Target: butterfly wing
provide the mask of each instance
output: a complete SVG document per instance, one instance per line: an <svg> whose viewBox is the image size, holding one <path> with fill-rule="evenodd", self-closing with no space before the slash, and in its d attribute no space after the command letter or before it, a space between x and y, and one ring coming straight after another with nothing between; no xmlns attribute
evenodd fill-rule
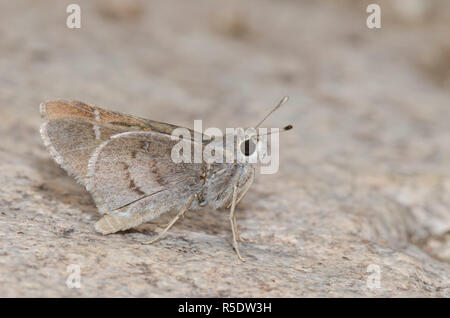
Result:
<svg viewBox="0 0 450 318"><path fill-rule="evenodd" d="M185 143L185 147L192 147L193 142L178 139L178 138L156 132L127 132L113 136L97 148L89 161L87 177L87 190L90 191L100 213L128 216L145 210L150 211L156 216L166 211L181 207L191 195L201 192L203 183L202 172L205 167L202 163L173 163L171 152L176 143Z"/></svg>
<svg viewBox="0 0 450 318"><path fill-rule="evenodd" d="M44 122L41 127L42 138L56 161L90 191L100 212L105 215L96 225L96 229L104 234L133 227L152 219L169 210L178 209L194 194L204 195L203 202L220 202L219 206L230 197L230 189L240 174L236 173L237 166L225 164L213 164L209 166L208 173L211 177L205 178L206 163L173 163L171 156L172 147L181 140L171 136L172 131L179 127L106 110L75 101L57 100L41 104L41 112ZM186 147L193 149L194 140L182 140ZM191 209L200 206L199 200L193 200ZM205 194L201 191L205 189L210 189ZM189 130L193 137L194 131Z"/></svg>
<svg viewBox="0 0 450 318"><path fill-rule="evenodd" d="M95 149L112 136L116 134L128 131L156 131L165 134L170 134L177 126L154 121L106 110L96 106L91 106L78 101L62 100L55 100L42 103L40 107L42 117L44 122L41 126L41 134L45 144L54 158L69 174L74 176L81 183L86 186L86 178L88 162Z"/></svg>

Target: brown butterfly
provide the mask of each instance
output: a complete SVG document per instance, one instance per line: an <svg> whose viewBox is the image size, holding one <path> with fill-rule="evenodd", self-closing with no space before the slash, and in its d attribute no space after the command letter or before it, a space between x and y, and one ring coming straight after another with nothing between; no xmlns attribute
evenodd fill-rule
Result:
<svg viewBox="0 0 450 318"><path fill-rule="evenodd" d="M178 126L132 116L69 100L55 100L42 103L40 109L43 120L41 127L41 136L47 148L57 163L61 166L90 192L99 211L103 216L95 225L95 229L102 234L108 234L132 228L156 218L162 214L172 210L178 210L177 214L162 232L149 242L142 243L149 244L160 239L187 210L195 210L207 205L215 209L223 207L230 208L230 220L233 236L233 246L240 260L244 261L239 252L237 241L242 241L237 230L235 208L253 183L255 172L254 164L244 163L174 163L171 157L171 149L181 140L171 134ZM198 142L191 139L182 141L192 146ZM286 96L274 110L286 101ZM291 129L290 125L283 130Z"/></svg>

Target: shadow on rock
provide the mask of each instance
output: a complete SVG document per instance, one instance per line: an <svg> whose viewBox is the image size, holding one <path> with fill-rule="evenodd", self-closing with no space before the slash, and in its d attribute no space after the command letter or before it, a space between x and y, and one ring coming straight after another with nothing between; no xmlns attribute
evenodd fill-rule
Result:
<svg viewBox="0 0 450 318"><path fill-rule="evenodd" d="M93 200L89 194L82 185L78 184L75 179L71 177L51 159L34 158L31 162L33 167L36 169L41 176L41 183L36 186L35 190L41 194L45 198L49 200L53 200L73 206L73 207L89 213L99 215L96 208Z"/></svg>

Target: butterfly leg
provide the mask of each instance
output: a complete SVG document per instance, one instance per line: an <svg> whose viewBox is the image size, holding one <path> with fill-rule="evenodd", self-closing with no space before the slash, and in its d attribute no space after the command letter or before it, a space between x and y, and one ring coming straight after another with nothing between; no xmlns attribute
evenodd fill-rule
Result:
<svg viewBox="0 0 450 318"><path fill-rule="evenodd" d="M240 235L238 231L237 225L236 214L237 213L234 213L233 218L233 224L236 235L236 240L239 242L245 242L245 241Z"/></svg>
<svg viewBox="0 0 450 318"><path fill-rule="evenodd" d="M154 243L161 239L167 232L176 222L179 218L181 218L191 205L196 195L192 195L188 200L184 206L182 207L178 213L167 226L163 231L158 234L155 238L150 241L140 243L146 245Z"/></svg>
<svg viewBox="0 0 450 318"><path fill-rule="evenodd" d="M232 201L229 218L231 226L233 237L233 248L234 248L239 259L243 262L245 262L245 260L241 255L239 251L237 240L238 236L237 226L235 212L236 203L237 191L237 185L234 185L233 190L233 194Z"/></svg>
<svg viewBox="0 0 450 318"><path fill-rule="evenodd" d="M240 236L237 225L236 212L233 213L232 221L232 225L236 234L236 240L239 242L244 242L245 240ZM238 203L238 199L235 204L235 208L236 207Z"/></svg>
<svg viewBox="0 0 450 318"><path fill-rule="evenodd" d="M243 190L241 195L240 196L237 200L236 205L242 200L247 193L251 187L254 181L255 175L255 168L253 168L253 169L250 176L250 180L247 184L245 189Z"/></svg>
<svg viewBox="0 0 450 318"><path fill-rule="evenodd" d="M235 205L237 206L238 204L243 198L246 194L250 188L254 181L254 170L253 168L250 178L250 182L248 182L245 188L242 192L242 193L236 201ZM237 241L242 242L246 241L240 236L240 235L237 228L236 213L234 213L233 221L234 223L234 229L235 227ZM226 207L229 208L230 208L233 202L233 201Z"/></svg>

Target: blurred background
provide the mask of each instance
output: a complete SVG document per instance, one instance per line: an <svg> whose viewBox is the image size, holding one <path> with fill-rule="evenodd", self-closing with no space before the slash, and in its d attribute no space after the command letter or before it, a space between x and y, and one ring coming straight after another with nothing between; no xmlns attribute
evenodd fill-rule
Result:
<svg viewBox="0 0 450 318"><path fill-rule="evenodd" d="M399 273L391 269L393 288L385 295L443 293L442 285L448 285L450 249L450 1L444 0L334 1L330 0L168 1L46 1L0 0L0 160L0 180L6 189L2 190L2 239L9 258L0 269L0 275L10 286L2 295L37 295L48 280L36 280L35 293L21 289L22 274L12 268L21 268L34 277L28 266L38 260L20 250L15 240L23 242L36 236L45 237L38 247L40 256L58 252L58 238L51 238L56 246L50 253L47 233L63 233L66 227L86 228L73 239L82 239L83 235L97 240L92 225L98 217L88 195L52 163L41 142L38 130L40 123L38 105L45 100L59 98L74 99L106 108L191 128L195 119L204 119L203 127L246 127L254 125L286 94L291 100L266 121L265 127L294 126L294 130L281 136L279 174L258 176L254 188L241 205L242 233L258 244L281 245L286 258L268 247L259 249L277 256L281 266L299 264L318 272L318 281L326 281L337 267L344 278L359 281L340 256L354 253L354 266L364 273L364 255L393 262L389 253L396 250L414 256L417 267L399 272L419 271L420 282L393 292ZM275 296L330 295L317 284L305 290L297 273L280 274L280 280L290 277L283 292L276 284L265 291L257 286L237 294L212 284L208 279L197 281L197 288L174 287L172 293L155 289L155 295L222 295L270 295ZM366 7L373 2L381 7L381 29L368 29ZM81 29L68 29L66 8L72 2L81 7ZM361 294L360 288L346 280L327 287L336 295ZM194 216L191 224L174 230L190 236L192 226L206 221ZM140 233L131 233L111 243L125 246ZM263 257L243 243L241 250L266 264ZM82 295L97 295L98 285L91 283ZM319 256L331 273L314 268ZM114 295L140 295L133 291L116 289ZM62 287L52 295L73 295ZM223 221L223 238L228 239L227 223ZM369 251L364 248L368 243L381 247ZM136 283L143 295L154 295ZM435 265L428 271L421 266L430 262ZM229 284L239 283L243 278L238 275ZM162 276L164 271L160 268L152 271ZM172 253L165 248L158 253ZM67 217L62 211L73 211Z"/></svg>

